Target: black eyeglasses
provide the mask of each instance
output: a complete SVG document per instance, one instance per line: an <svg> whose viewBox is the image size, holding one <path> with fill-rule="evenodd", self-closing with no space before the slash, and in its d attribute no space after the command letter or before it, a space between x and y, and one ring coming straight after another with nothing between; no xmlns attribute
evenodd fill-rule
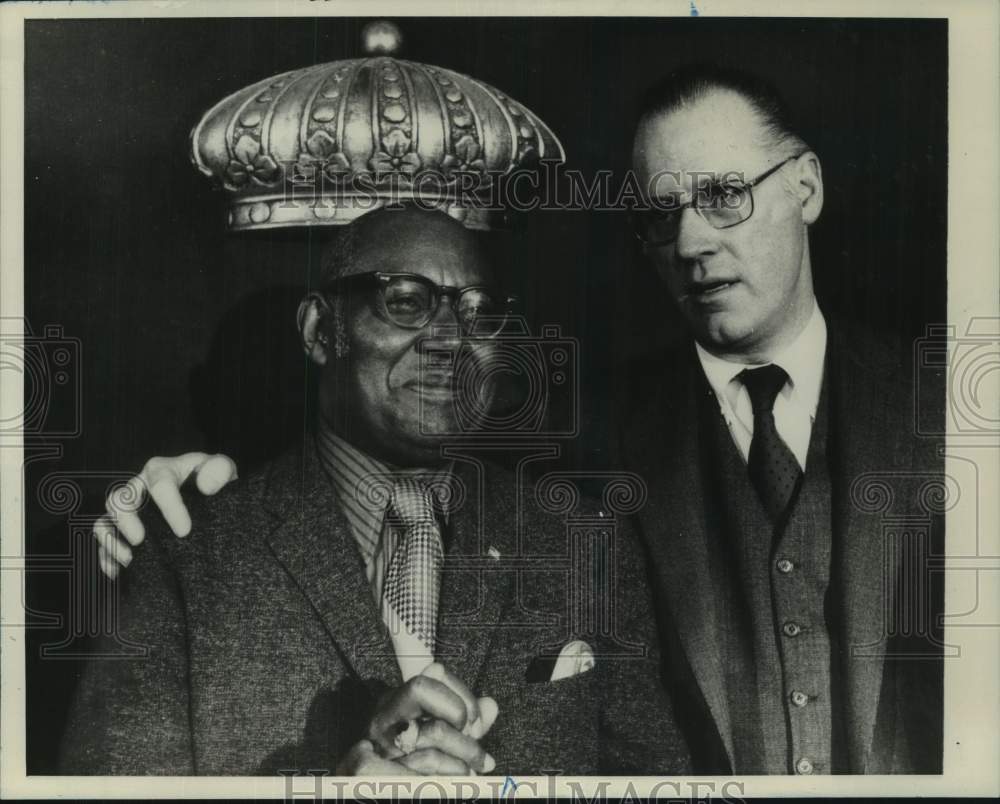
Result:
<svg viewBox="0 0 1000 804"><path fill-rule="evenodd" d="M689 207L693 208L699 216L715 229L727 229L744 222L752 216L754 209L753 187L758 185L790 162L802 156L805 151L784 160L748 182L729 182L707 183L695 189L694 196L690 202L667 209L652 209L632 211L636 237L644 244L650 246L659 246L673 243L678 237L683 210Z"/></svg>
<svg viewBox="0 0 1000 804"><path fill-rule="evenodd" d="M341 277L326 285L325 290L333 293L345 288L365 287L376 290L373 309L378 317L404 329L419 329L426 326L436 317L442 297L448 299L465 336L489 338L500 334L518 302L517 296L497 296L489 287L477 285L460 288L439 285L422 275L403 273L368 272Z"/></svg>

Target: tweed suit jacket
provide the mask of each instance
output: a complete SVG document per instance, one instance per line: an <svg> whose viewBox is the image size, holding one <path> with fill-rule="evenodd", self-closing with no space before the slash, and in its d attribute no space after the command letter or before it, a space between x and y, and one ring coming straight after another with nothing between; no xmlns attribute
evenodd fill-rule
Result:
<svg viewBox="0 0 1000 804"><path fill-rule="evenodd" d="M941 771L943 712L940 614L943 600L939 574L930 571L929 557L943 554L943 514L930 503L926 490L941 487L943 464L934 441L915 437L913 385L897 352L883 348L864 331L830 322L824 382L829 396L828 452L832 484L833 548L829 621L835 624L840 653L836 660L844 694L839 704L846 726L847 760L851 773L936 773ZM726 699L720 645L714 633L716 597L709 574L707 492L699 465L704 458L698 412L710 390L690 340L656 361L646 361L634 377L629 401L620 404L636 412L624 426L620 461L648 481L650 501L638 515L638 527L649 552L654 593L667 663L664 683L674 694L677 718L690 744L695 773L732 773L733 723ZM897 543L893 521L924 532L917 545ZM922 405L943 403L943 389L921 400ZM899 628L904 612L912 626Z"/></svg>
<svg viewBox="0 0 1000 804"><path fill-rule="evenodd" d="M152 528L124 576L119 636L149 649L146 659L92 662L78 688L63 744L62 771L75 774L268 775L287 769L330 769L362 737L379 695L402 682L392 647L364 573L362 560L330 483L321 470L311 438L302 447L211 498L190 500L195 531L186 539L175 539L162 524ZM578 581L573 581L566 519L540 507L531 487L491 464L459 460L456 474L466 500L451 515L441 591L437 658L477 694L494 696L499 705L498 720L481 744L497 759L496 773L682 773L689 759L658 677L659 655L642 557L625 531L615 541L617 582L611 595L616 625L613 635L581 633L569 611ZM587 640L597 657L594 669L563 680L530 682L527 669L539 656L555 653L574 637ZM626 651L626 659L603 655Z"/></svg>

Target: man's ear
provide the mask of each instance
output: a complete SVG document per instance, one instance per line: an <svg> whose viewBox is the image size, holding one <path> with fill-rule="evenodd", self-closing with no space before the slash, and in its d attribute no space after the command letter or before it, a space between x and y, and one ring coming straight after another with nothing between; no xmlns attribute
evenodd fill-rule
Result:
<svg viewBox="0 0 1000 804"><path fill-rule="evenodd" d="M324 366L333 355L327 332L331 321L331 311L326 299L319 293L309 293L300 303L297 313L297 321L304 351L317 365Z"/></svg>
<svg viewBox="0 0 1000 804"><path fill-rule="evenodd" d="M821 167L818 157L810 151L805 153L797 162L796 167L798 172L796 189L801 203L803 222L807 225L814 223L819 217L823 206L824 194Z"/></svg>

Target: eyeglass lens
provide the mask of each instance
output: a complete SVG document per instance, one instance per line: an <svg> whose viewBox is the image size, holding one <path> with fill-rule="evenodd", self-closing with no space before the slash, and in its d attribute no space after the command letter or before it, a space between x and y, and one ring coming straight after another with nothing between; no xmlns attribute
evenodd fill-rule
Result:
<svg viewBox="0 0 1000 804"><path fill-rule="evenodd" d="M425 326L435 315L439 302L437 290L431 283L425 283L410 277L393 277L383 286L382 295L385 310L392 322L402 327L415 328ZM453 301L455 315L466 332L472 334L492 334L501 328L495 318L501 312L490 294L482 288L467 288L457 294L457 300ZM485 316L492 320L480 320Z"/></svg>
<svg viewBox="0 0 1000 804"><path fill-rule="evenodd" d="M699 188L693 205L704 220L716 229L722 229L737 225L750 217L754 208L751 188L734 185L721 185L715 184ZM679 233L680 222L685 207L681 206L668 210L650 210L641 216L642 226L641 235L643 240L652 243L670 242L676 239Z"/></svg>

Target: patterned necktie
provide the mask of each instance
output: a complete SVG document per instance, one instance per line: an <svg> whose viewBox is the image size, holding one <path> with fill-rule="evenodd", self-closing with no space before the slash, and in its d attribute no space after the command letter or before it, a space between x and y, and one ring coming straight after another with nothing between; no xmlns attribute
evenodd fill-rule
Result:
<svg viewBox="0 0 1000 804"><path fill-rule="evenodd" d="M749 394L753 408L754 428L748 459L749 476L772 522L776 527L780 524L802 476L802 471L794 455L777 432L773 410L775 399L788 380L788 374L777 365L772 364L756 369L745 369L739 376Z"/></svg>
<svg viewBox="0 0 1000 804"><path fill-rule="evenodd" d="M382 605L391 607L410 632L419 638L433 656L435 644L441 567L444 559L443 546L430 491L417 479L403 477L395 481L387 514L389 526L399 528L402 532L388 569L383 589Z"/></svg>

